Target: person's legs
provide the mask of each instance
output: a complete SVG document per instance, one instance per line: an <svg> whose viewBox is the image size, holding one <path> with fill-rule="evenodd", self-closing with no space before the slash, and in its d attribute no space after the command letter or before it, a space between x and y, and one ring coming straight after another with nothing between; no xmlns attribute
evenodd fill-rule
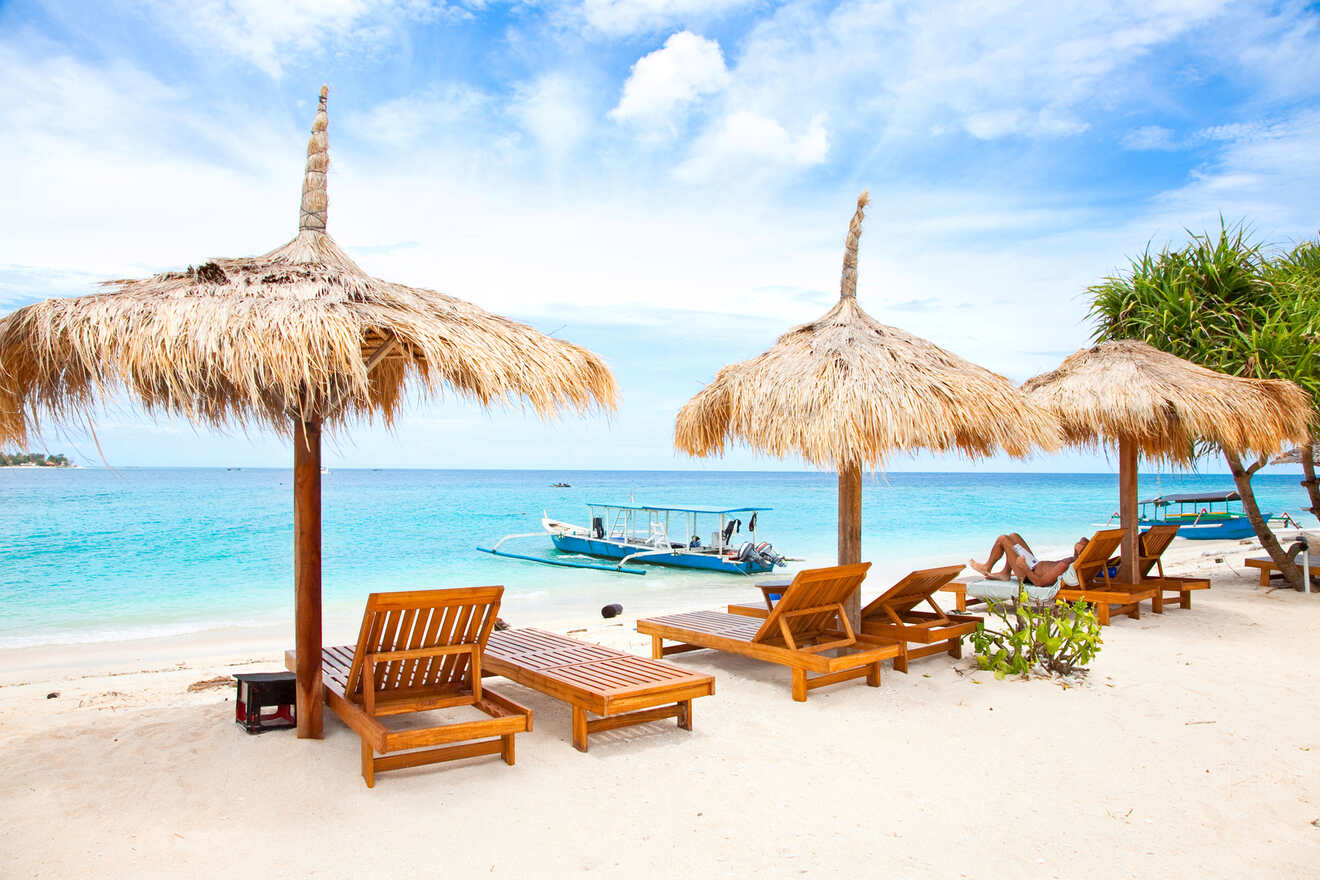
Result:
<svg viewBox="0 0 1320 880"><path fill-rule="evenodd" d="M1011 550L1011 535L1000 535L995 539L986 562L981 564L974 559L969 559L969 567L986 577L996 577L990 572L994 565ZM1004 570L1006 579L1007 565Z"/></svg>

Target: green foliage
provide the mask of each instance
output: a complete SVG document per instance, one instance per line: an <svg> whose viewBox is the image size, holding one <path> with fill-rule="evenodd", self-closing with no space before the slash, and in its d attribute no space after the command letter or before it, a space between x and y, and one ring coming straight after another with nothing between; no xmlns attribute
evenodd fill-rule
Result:
<svg viewBox="0 0 1320 880"><path fill-rule="evenodd" d="M42 453L18 453L8 454L0 453L0 466L20 466L25 465L67 467L71 464L64 454L47 455Z"/></svg>
<svg viewBox="0 0 1320 880"><path fill-rule="evenodd" d="M992 672L1000 680L1007 675L1029 676L1033 670L1045 674L1070 674L1083 671L1101 649L1101 629L1094 611L1084 602L1040 601L1030 599L1024 588L1016 603L988 602L989 616L998 619L999 627L990 630L983 621L971 637L978 668Z"/></svg>
<svg viewBox="0 0 1320 880"><path fill-rule="evenodd" d="M1194 235L1184 248L1145 254L1131 261L1128 270L1089 288L1095 340L1139 339L1163 351L1229 374L1257 378L1293 379L1320 401L1320 250L1320 243L1306 242L1286 254L1270 257L1241 224L1231 227L1222 222L1218 234Z"/></svg>

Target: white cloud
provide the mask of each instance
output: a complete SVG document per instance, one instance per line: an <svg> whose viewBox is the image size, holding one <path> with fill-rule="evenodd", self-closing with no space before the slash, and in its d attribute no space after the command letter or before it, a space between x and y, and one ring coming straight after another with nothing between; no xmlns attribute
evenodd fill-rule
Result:
<svg viewBox="0 0 1320 880"><path fill-rule="evenodd" d="M691 156L678 167L675 174L681 179L693 182L705 181L724 171L735 171L742 174L807 167L819 164L825 160L829 146L829 138L822 115L813 117L804 131L796 135L790 134L778 120L749 111L737 111L725 117L697 141Z"/></svg>
<svg viewBox="0 0 1320 880"><path fill-rule="evenodd" d="M587 23L593 28L605 34L617 36L662 29L678 21L714 18L750 4L755 0L584 0L581 11Z"/></svg>
<svg viewBox="0 0 1320 880"><path fill-rule="evenodd" d="M701 97L718 92L728 84L729 76L718 42L698 36L687 30L670 35L662 48L643 56L633 66L619 102L609 115L617 120L635 122L648 126L662 126L670 122L670 115Z"/></svg>
<svg viewBox="0 0 1320 880"><path fill-rule="evenodd" d="M525 130L532 135L551 157L557 161L561 160L587 135L592 123L591 113L586 105L589 88L567 73L549 72L519 86L512 101L511 112Z"/></svg>
<svg viewBox="0 0 1320 880"><path fill-rule="evenodd" d="M1175 150L1177 146L1173 139L1171 130L1157 125L1147 125L1128 132L1121 140L1121 144L1125 149L1141 151L1158 150Z"/></svg>
<svg viewBox="0 0 1320 880"><path fill-rule="evenodd" d="M412 145L424 139L449 136L457 125L469 130L474 124L483 122L493 102L492 96L465 84L450 83L431 87L420 92L384 101L362 114L350 114L349 119L360 136L373 139L397 147Z"/></svg>
<svg viewBox="0 0 1320 880"><path fill-rule="evenodd" d="M1264 234L1314 235L1317 223L1314 206L1320 187L1320 110L1307 109L1285 118L1265 122L1213 127L1197 134L1222 145L1212 160L1194 172L1187 184L1153 199L1157 208L1149 219L1171 237L1179 237L1182 229L1202 230L1217 227L1220 214L1231 222L1243 217Z"/></svg>
<svg viewBox="0 0 1320 880"><path fill-rule="evenodd" d="M271 76L279 78L290 56L317 54L339 45L350 45L357 50L386 43L401 24L409 21L428 20L443 16L464 17L470 15L468 7L482 4L449 3L442 0L148 0L147 7L154 18L175 36L201 53L211 53L218 49L249 62Z"/></svg>

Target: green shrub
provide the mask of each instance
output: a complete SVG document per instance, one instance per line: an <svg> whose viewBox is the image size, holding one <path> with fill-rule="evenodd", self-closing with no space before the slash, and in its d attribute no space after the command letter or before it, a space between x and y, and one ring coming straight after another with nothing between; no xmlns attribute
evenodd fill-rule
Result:
<svg viewBox="0 0 1320 880"><path fill-rule="evenodd" d="M1094 612L1086 603L1080 601L1070 604L1060 600L1052 602L1032 600L1023 589L1016 603L989 601L987 619L994 618L1000 626L991 630L983 620L971 638L978 668L994 672L997 679L1010 675L1028 676L1034 671L1044 674L1070 674L1083 671L1099 652L1102 641L1100 625Z"/></svg>

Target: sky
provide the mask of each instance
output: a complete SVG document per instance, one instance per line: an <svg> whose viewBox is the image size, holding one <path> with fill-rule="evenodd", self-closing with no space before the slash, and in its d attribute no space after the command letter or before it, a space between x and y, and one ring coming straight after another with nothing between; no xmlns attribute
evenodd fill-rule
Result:
<svg viewBox="0 0 1320 880"><path fill-rule="evenodd" d="M393 431L357 424L327 440L326 463L332 467L803 468L738 449L722 459L696 462L672 450L673 416L724 364L759 354L788 328L823 314L837 298L844 235L859 191L872 193L859 257L859 303L873 315L1018 381L1049 369L1090 340L1085 290L1142 252L1244 219L1260 240L1283 248L1320 230L1320 4L1157 0L1137 2L771 2L767 0L288 0L108 0L0 3L0 313L46 297L90 293L98 282L268 251L294 237L306 141L321 83L330 84L329 232L370 274L459 296L601 353L619 379L623 403L613 415L543 422L519 408L486 412L461 400L414 401ZM47 431L40 443L86 464L290 466L289 440L267 433L222 432L149 417L116 401L85 425ZM889 470L1115 471L1113 457L1082 450L1020 462L923 455L894 457Z"/></svg>

